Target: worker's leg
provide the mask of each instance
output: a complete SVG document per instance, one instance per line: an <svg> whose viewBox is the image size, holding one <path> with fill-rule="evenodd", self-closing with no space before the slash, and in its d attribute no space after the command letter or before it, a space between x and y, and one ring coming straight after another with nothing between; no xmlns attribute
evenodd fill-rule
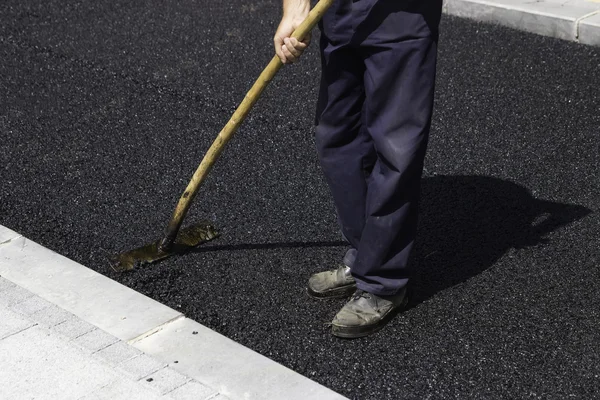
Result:
<svg viewBox="0 0 600 400"><path fill-rule="evenodd" d="M368 174L373 166L375 153L371 140L362 127L363 122L361 117L364 101L364 84L363 80L365 71L363 61L356 50L343 43L332 43L325 30L321 37L322 77L317 112L316 143L319 157L324 175L332 193L343 235L355 250L358 246L364 226ZM352 268L354 250L350 250L344 262Z"/></svg>
<svg viewBox="0 0 600 400"><path fill-rule="evenodd" d="M364 77L365 95L365 127L373 141L377 154L377 160L368 183L366 203L366 217L352 273L356 280L358 288L377 295L390 295L396 293L405 286L410 276L408 259L415 240L420 183L432 114L436 65L437 37L437 25L431 23L439 13L439 8L425 9L421 13L402 9L402 2L390 0L378 0L373 6L357 29L356 36L366 68Z"/></svg>

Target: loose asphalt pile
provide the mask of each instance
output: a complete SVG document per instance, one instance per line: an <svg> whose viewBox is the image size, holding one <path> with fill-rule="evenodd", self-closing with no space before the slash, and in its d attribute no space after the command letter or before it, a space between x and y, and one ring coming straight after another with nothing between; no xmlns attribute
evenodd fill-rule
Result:
<svg viewBox="0 0 600 400"><path fill-rule="evenodd" d="M441 398L591 398L600 385L600 303L598 259L600 168L600 49L453 18L443 19L435 116L423 184L422 219L413 263L418 272L411 308L374 337L346 342L330 336L327 325L344 301L315 301L306 296L304 286L311 273L336 265L344 251L331 202L314 152L313 121L320 67L315 45L301 63L280 72L224 154L197 198L188 220L211 219L222 230L222 237L191 254L122 276L111 271L105 257L159 238L180 195L209 145L272 55L271 42L280 11L271 1L179 2L116 0L109 2L6 0L0 6L0 223L32 239L182 312L191 318L351 398L358 399Z"/></svg>

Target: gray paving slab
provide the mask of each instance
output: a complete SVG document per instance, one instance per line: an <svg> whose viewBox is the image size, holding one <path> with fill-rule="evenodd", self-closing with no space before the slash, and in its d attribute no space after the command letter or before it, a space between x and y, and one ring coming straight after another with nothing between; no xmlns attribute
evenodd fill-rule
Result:
<svg viewBox="0 0 600 400"><path fill-rule="evenodd" d="M120 363L118 366L122 371L133 379L138 380L146 377L168 366L165 362L161 362L156 359L145 354L140 355Z"/></svg>
<svg viewBox="0 0 600 400"><path fill-rule="evenodd" d="M155 328L180 316L180 313L157 302L71 260L47 249L23 237L20 237L0 246L0 274L13 282L25 287L30 291L93 324L122 340L131 340L150 331ZM5 291L0 293L0 301L7 296ZM16 298L8 301L16 302L24 299Z"/></svg>
<svg viewBox="0 0 600 400"><path fill-rule="evenodd" d="M504 25L509 27L534 33L569 40L577 40L579 21L600 9L600 3L583 0L547 0L535 1L511 0L446 0L444 8L445 12L451 15Z"/></svg>
<svg viewBox="0 0 600 400"><path fill-rule="evenodd" d="M172 367L212 387L218 387L221 393L233 398L298 400L312 398L323 400L338 400L344 397L241 345L215 332L192 320L182 319L167 326L159 332L136 343L135 347L160 359L179 360Z"/></svg>
<svg viewBox="0 0 600 400"><path fill-rule="evenodd" d="M86 351L92 353L96 352L118 342L117 338L97 328L80 336L72 340L72 342Z"/></svg>
<svg viewBox="0 0 600 400"><path fill-rule="evenodd" d="M0 278L0 292L6 290L15 286L12 282L1 277Z"/></svg>
<svg viewBox="0 0 600 400"><path fill-rule="evenodd" d="M144 386L161 394L166 394L185 384L192 379L170 368L164 368L155 372L141 380Z"/></svg>
<svg viewBox="0 0 600 400"><path fill-rule="evenodd" d="M22 302L33 296L32 293L18 286L12 286L1 292L0 293L0 305L2 305L10 307Z"/></svg>
<svg viewBox="0 0 600 400"><path fill-rule="evenodd" d="M199 383L195 381L190 381L170 392L169 395L173 400L203 400L214 399L216 395L218 395L217 391Z"/></svg>
<svg viewBox="0 0 600 400"><path fill-rule="evenodd" d="M79 399L80 400L116 400L120 399L133 400L166 400L168 399L152 391L141 388L139 384L136 382L121 380L116 380Z"/></svg>
<svg viewBox="0 0 600 400"><path fill-rule="evenodd" d="M109 346L94 353L108 362L112 364L118 364L140 355L141 355L141 351L138 350L131 346L126 343L120 341L113 344Z"/></svg>
<svg viewBox="0 0 600 400"><path fill-rule="evenodd" d="M115 378L114 374L104 365L90 357L86 357L80 352L55 335L49 335L45 329L36 326L6 338L0 341L0 358L4 366L0 369L0 384L3 399L26 399L30 398L63 399L76 399L112 382Z"/></svg>
<svg viewBox="0 0 600 400"><path fill-rule="evenodd" d="M35 325L35 323L25 318L17 313L5 308L4 307L0 320L0 340L4 338L14 334L22 331Z"/></svg>
<svg viewBox="0 0 600 400"><path fill-rule="evenodd" d="M58 333L70 339L74 339L87 333L97 329L94 325L75 317L67 320L54 326L53 329Z"/></svg>
<svg viewBox="0 0 600 400"><path fill-rule="evenodd" d="M579 42L590 45L600 46L600 13L596 14L582 20L579 25Z"/></svg>
<svg viewBox="0 0 600 400"><path fill-rule="evenodd" d="M31 300L39 297L33 295L26 300L30 304L17 313L16 306L0 305L0 359L2 363L0 370L0 399L53 399L68 400L72 399L99 400L130 399L149 400L181 400L186 394L200 400L217 392L167 367L165 363L156 360L115 337L92 326L90 332L79 334L89 329L90 325L71 314L60 324L37 325L36 317L47 314L49 307L30 307L34 304L45 304L41 301L37 302ZM187 383L188 387L174 398L166 393ZM154 384L139 379L152 374ZM103 352L102 348L109 347L109 351ZM130 360L121 361L132 356Z"/></svg>
<svg viewBox="0 0 600 400"><path fill-rule="evenodd" d="M27 298L23 301L16 304L11 307L12 310L21 314L29 316L36 313L46 309L52 306L53 304L37 296L32 296Z"/></svg>
<svg viewBox="0 0 600 400"><path fill-rule="evenodd" d="M41 325L49 328L64 322L74 317L74 315L59 307L53 305L29 316L34 320Z"/></svg>

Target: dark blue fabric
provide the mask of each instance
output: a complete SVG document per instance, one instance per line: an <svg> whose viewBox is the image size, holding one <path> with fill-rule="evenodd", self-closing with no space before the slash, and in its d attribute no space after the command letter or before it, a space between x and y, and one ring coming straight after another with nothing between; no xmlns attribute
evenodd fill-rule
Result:
<svg viewBox="0 0 600 400"><path fill-rule="evenodd" d="M322 77L316 119L316 141L320 162L334 199L342 232L352 247L345 256L359 288L380 295L393 294L406 285L411 274L408 259L415 239L420 182L432 115L436 62L438 27L441 11L441 1L355 0L337 0L321 21L321 39Z"/></svg>

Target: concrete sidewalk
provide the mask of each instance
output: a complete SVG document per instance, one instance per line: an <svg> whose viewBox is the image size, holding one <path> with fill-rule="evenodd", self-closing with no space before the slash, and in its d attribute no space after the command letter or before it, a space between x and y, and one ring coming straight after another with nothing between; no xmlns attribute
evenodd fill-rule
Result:
<svg viewBox="0 0 600 400"><path fill-rule="evenodd" d="M23 399L27 398L52 399L138 399L142 400L167 399L224 400L228 397L172 369L167 364L148 355L55 305L5 279L0 278L0 356L3 366L0 370L0 397L4 399Z"/></svg>
<svg viewBox="0 0 600 400"><path fill-rule="evenodd" d="M211 330L173 310L114 281L41 246L0 225L0 361L0 399L129 399L213 400L238 399L313 399L336 400L344 397Z"/></svg>
<svg viewBox="0 0 600 400"><path fill-rule="evenodd" d="M444 0L444 12L450 15L468 18L485 22L491 22L517 29L542 35L578 42L585 44L600 46L600 0L496 0Z"/></svg>

